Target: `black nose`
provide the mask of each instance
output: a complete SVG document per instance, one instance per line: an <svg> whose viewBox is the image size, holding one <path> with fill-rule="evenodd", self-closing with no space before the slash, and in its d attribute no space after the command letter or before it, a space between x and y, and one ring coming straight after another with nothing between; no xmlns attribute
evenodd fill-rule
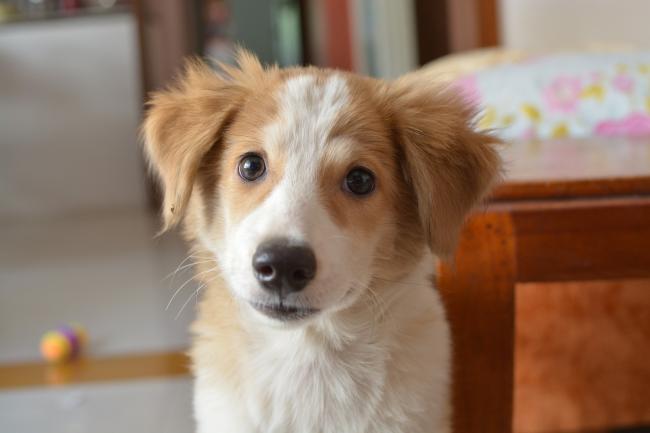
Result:
<svg viewBox="0 0 650 433"><path fill-rule="evenodd" d="M258 281L268 290L277 293L281 296L302 290L314 277L316 272L316 260L312 249L305 245L291 245L287 239L273 239L264 242L258 246L252 260L253 271Z"/></svg>

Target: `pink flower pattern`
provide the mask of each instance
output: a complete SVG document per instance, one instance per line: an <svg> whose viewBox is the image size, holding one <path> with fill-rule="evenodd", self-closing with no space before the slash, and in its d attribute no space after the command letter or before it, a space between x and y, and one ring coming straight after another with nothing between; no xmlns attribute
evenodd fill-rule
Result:
<svg viewBox="0 0 650 433"><path fill-rule="evenodd" d="M595 134L603 136L624 136L635 137L647 135L650 135L650 115L636 112L638 113L633 113L626 117L621 119L612 119L603 121L598 123L595 128Z"/></svg>
<svg viewBox="0 0 650 433"><path fill-rule="evenodd" d="M560 76L553 80L551 84L543 90L543 95L546 103L551 110L552 111L567 113L574 112L579 101L580 92L582 87L580 79L576 77Z"/></svg>
<svg viewBox="0 0 650 433"><path fill-rule="evenodd" d="M582 57L578 55L578 60L569 55L567 68L552 55L547 63L544 56L519 60L512 66L498 66L504 70L490 69L478 71L456 80L452 85L461 97L472 106L485 108L478 122L481 128L496 128L505 139L515 138L524 140L541 139L562 136L572 137L601 136L650 136L650 83L647 79L648 68L645 60L613 61L609 57L585 55L584 68L581 63ZM501 90L500 81L506 86Z"/></svg>
<svg viewBox="0 0 650 433"><path fill-rule="evenodd" d="M615 76L612 81L612 86L617 90L624 93L629 93L633 91L634 87L634 80L628 75L622 73Z"/></svg>
<svg viewBox="0 0 650 433"><path fill-rule="evenodd" d="M472 75L468 75L460 78L454 81L452 85L458 92L465 102L470 106L478 108L480 104L481 100L481 96L477 81L476 76Z"/></svg>

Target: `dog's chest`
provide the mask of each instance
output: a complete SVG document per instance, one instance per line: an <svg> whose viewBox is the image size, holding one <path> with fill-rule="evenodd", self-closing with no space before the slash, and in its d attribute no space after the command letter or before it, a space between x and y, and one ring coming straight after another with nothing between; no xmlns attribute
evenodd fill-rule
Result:
<svg viewBox="0 0 650 433"><path fill-rule="evenodd" d="M381 398L386 378L385 371L385 354L378 345L370 343L350 345L340 350L302 338L297 338L263 345L252 359L247 367L249 372L244 394L248 411L255 424L263 431L274 432L339 432L341 426L346 426L349 431L364 431Z"/></svg>

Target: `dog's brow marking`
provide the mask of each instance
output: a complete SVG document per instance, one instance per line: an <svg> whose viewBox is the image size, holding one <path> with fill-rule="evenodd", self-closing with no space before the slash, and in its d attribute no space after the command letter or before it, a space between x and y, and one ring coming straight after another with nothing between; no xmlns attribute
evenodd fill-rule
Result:
<svg viewBox="0 0 650 433"><path fill-rule="evenodd" d="M304 75L288 80L280 95L280 123L287 134L283 140L289 154L300 151L304 154L318 155L323 147L341 111L349 103L349 95L345 79L339 74L333 74L322 83L318 83L316 77L312 75Z"/></svg>
<svg viewBox="0 0 650 433"><path fill-rule="evenodd" d="M258 207L244 221L253 221L258 231L300 240L310 239L314 243L320 245L322 255L327 253L322 243L315 240L315 231L336 230L322 204L318 192L319 165L332 130L339 118L341 112L348 105L350 98L346 80L342 74L333 73L322 78L313 74L305 74L289 79L276 95L278 107L278 118L264 130L265 150L271 155L277 154L283 157L281 178L272 191Z"/></svg>

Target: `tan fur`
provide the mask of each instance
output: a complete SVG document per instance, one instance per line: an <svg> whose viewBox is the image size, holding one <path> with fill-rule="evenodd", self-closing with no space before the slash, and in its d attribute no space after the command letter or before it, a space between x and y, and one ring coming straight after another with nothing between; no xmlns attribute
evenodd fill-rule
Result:
<svg viewBox="0 0 650 433"><path fill-rule="evenodd" d="M154 169L160 177L164 191L163 210L164 231L179 223L192 192L196 174L204 156L221 137L224 127L249 94L257 89L272 75L272 71L263 71L256 59L244 52L239 58L240 69L227 68L225 76L217 75L204 64L196 59L187 62L184 76L177 84L162 92L155 93L149 102L150 108L143 126L146 152Z"/></svg>
<svg viewBox="0 0 650 433"><path fill-rule="evenodd" d="M386 109L391 117L397 141L401 143L405 177L413 189L417 199L420 218L428 241L433 251L441 255L449 255L454 249L464 218L489 190L500 174L500 158L494 146L498 141L492 136L475 130L472 120L474 116L473 110L462 104L459 98L450 92L436 88L432 83L417 81L407 78L393 82L386 94Z"/></svg>
<svg viewBox="0 0 650 433"><path fill-rule="evenodd" d="M475 131L472 122L473 114L452 95L431 85L408 77L393 83L337 72L345 78L351 101L338 114L322 157L318 162L318 194L332 220L359 244L377 234L379 242L371 264L374 272L370 286L355 304L337 317L342 321L351 321L372 311L378 327L389 314L384 308L396 281L406 278L427 255L427 247L440 256L452 252L465 216L485 194L499 174L500 162L491 136ZM172 227L185 215L185 234L200 256L213 254L202 245L201 236L208 234L218 240L228 230L225 221L241 221L269 196L285 174L285 155L281 147L264 147L265 127L278 119L277 93L286 81L301 75L314 76L318 85L324 85L334 72L312 68L279 69L262 67L252 55L241 52L238 67L224 67L224 75L216 74L197 62L189 62L184 78L175 86L154 96L144 127L146 150L152 165L161 178L164 190L164 230ZM198 318L193 327L195 337L192 353L195 373L202 386L218 388L228 381L231 388L240 392L246 377L242 366L260 342L247 330L237 303L214 263L201 264L198 270L206 287ZM434 315L422 313L415 317L405 317L399 331L410 338L399 339L400 344L414 343L414 347L395 348L394 367L389 373L388 381L406 392L417 383L402 380L401 360L420 354L417 344L429 332L428 327L445 322L441 307ZM356 165L363 165L376 175L376 192L366 198L354 197L342 190L342 182L347 172ZM237 164L246 152L257 152L267 160L267 172L264 178L252 183L244 183L237 174ZM397 332L387 325L385 333Z"/></svg>
<svg viewBox="0 0 650 433"><path fill-rule="evenodd" d="M216 377L207 379L211 381L223 381L222 376L227 378L235 384L240 381L238 367L244 356L248 342L248 336L243 329L236 313L235 301L227 289L225 283L217 276L213 275L205 277L202 281L210 281L212 290L207 290L200 304L199 315L202 319L195 322L192 326L192 331L195 336L195 340L190 353L193 361L192 370L196 376L202 372L208 373L213 369L223 373ZM210 266L206 265L197 267L197 272L206 272Z"/></svg>

